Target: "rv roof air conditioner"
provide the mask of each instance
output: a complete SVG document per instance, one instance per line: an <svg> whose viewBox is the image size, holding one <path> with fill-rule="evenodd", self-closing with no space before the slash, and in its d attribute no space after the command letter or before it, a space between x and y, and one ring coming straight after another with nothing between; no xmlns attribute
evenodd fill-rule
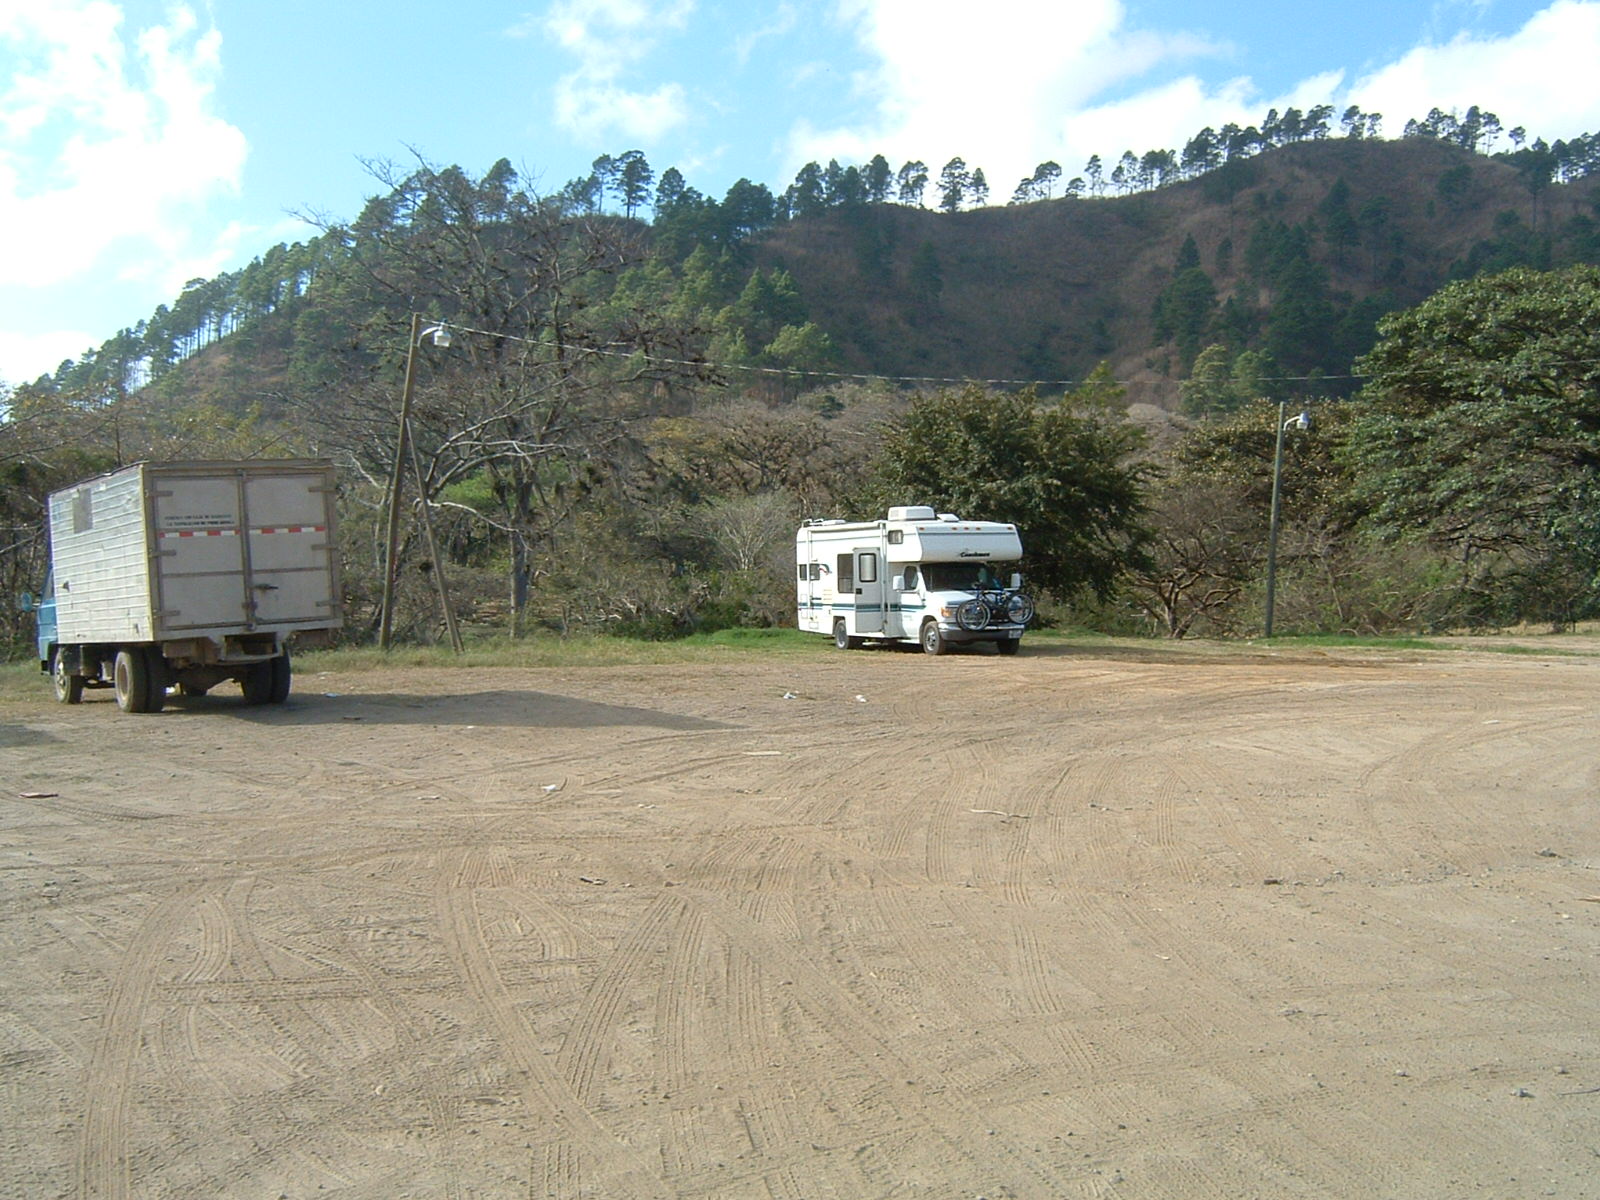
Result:
<svg viewBox="0 0 1600 1200"><path fill-rule="evenodd" d="M892 521L902 521L931 520L935 519L935 510L929 506L898 506L888 508L888 519Z"/></svg>

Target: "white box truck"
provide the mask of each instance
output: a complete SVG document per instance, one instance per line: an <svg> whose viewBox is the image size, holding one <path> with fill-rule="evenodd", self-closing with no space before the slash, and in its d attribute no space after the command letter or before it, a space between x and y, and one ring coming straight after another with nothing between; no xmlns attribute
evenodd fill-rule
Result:
<svg viewBox="0 0 1600 1200"><path fill-rule="evenodd" d="M1015 524L987 521L971 521L924 506L890 507L885 520L853 523L840 520L806 521L796 533L796 572L799 629L830 635L841 649L858 647L865 640L919 643L928 654L943 654L953 645L991 642L1002 655L1017 653L1023 632L1036 611L1017 574L1004 575L1003 568L1022 559L1022 547Z"/></svg>
<svg viewBox="0 0 1600 1200"><path fill-rule="evenodd" d="M85 687L112 687L123 712L158 712L171 688L199 695L226 680L237 681L250 704L282 703L290 691L289 640L325 641L342 620L336 535L334 472L327 460L144 462L54 493L48 499L51 569L37 607L39 659L62 703L78 703Z"/></svg>

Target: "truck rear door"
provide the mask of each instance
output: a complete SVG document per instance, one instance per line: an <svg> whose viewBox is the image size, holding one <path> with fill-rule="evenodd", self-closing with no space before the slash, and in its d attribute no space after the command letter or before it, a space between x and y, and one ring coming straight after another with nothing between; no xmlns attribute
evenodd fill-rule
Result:
<svg viewBox="0 0 1600 1200"><path fill-rule="evenodd" d="M247 475L243 484L249 590L255 604L254 617L258 624L325 624L332 612L330 542L327 513L328 500L322 475L309 472L295 475Z"/></svg>
<svg viewBox="0 0 1600 1200"><path fill-rule="evenodd" d="M159 562L160 628L172 634L201 629L327 624L334 609L331 591L333 576L324 474L316 471L272 473L245 469L207 474L164 474L153 481L151 496Z"/></svg>

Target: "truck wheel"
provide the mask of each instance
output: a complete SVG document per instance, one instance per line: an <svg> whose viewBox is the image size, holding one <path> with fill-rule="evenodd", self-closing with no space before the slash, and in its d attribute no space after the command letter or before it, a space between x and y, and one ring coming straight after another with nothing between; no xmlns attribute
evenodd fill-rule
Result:
<svg viewBox="0 0 1600 1200"><path fill-rule="evenodd" d="M1005 656L1013 656L1018 653L1021 645L1020 639L1008 639L997 641L995 645L998 653Z"/></svg>
<svg viewBox="0 0 1600 1200"><path fill-rule="evenodd" d="M920 639L923 650L930 655L944 655L948 649L948 644L941 632L936 621L928 620L922 626Z"/></svg>
<svg viewBox="0 0 1600 1200"><path fill-rule="evenodd" d="M54 691L57 701L64 704L81 704L84 682L83 676L67 674L62 654L59 648L52 653L51 662L51 672Z"/></svg>
<svg viewBox="0 0 1600 1200"><path fill-rule="evenodd" d="M241 688L245 704L253 706L266 704L270 702L272 691L272 665L271 660L249 664L241 680Z"/></svg>
<svg viewBox="0 0 1600 1200"><path fill-rule="evenodd" d="M833 626L833 635L836 646L840 649L849 649L858 648L861 644L861 639L848 636L846 621L842 619L836 619Z"/></svg>
<svg viewBox="0 0 1600 1200"><path fill-rule="evenodd" d="M286 651L275 658L249 665L241 682L241 686L245 703L251 705L281 704L287 699L290 690L292 673L288 652Z"/></svg>
<svg viewBox="0 0 1600 1200"><path fill-rule="evenodd" d="M149 658L143 647L125 647L116 652L113 669L113 684L117 704L122 711L130 713L142 713L158 711L164 701L164 688L158 696Z"/></svg>
<svg viewBox="0 0 1600 1200"><path fill-rule="evenodd" d="M279 656L270 662L270 684L268 702L274 704L283 704L290 694L292 673L289 653L286 648Z"/></svg>

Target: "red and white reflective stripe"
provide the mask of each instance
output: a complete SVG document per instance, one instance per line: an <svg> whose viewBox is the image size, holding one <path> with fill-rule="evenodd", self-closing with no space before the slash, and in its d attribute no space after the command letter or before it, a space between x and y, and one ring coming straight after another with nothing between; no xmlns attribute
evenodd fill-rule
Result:
<svg viewBox="0 0 1600 1200"><path fill-rule="evenodd" d="M161 538L173 537L182 538L232 536L239 536L240 530L232 528L220 529L167 530L158 531ZM275 527L254 527L247 530L251 534L288 534L325 533L328 527L321 525L298 525Z"/></svg>

